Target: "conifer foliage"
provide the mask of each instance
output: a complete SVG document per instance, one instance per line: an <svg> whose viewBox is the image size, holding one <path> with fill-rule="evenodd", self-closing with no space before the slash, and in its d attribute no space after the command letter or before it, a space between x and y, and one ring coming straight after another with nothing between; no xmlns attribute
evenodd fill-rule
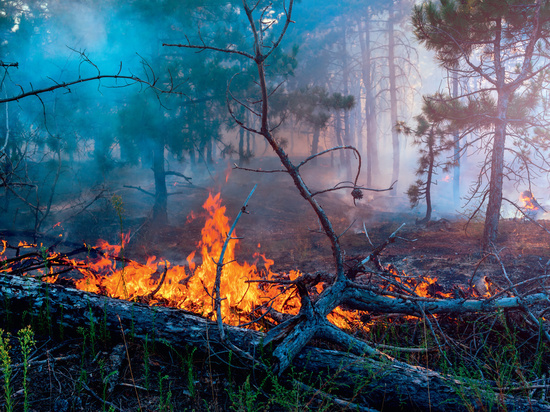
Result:
<svg viewBox="0 0 550 412"><path fill-rule="evenodd" d="M420 115L416 117L417 125L415 129L409 127L403 123L399 123L397 127L400 133L413 137L413 145L417 146L419 154L418 165L416 172L417 180L408 187L407 194L410 201L411 207L415 207L424 199L426 203L426 213L423 219L417 220L417 224L423 224L431 221L432 209L432 186L437 183L436 179L438 171L448 172L453 163L448 157L442 157L443 153L450 150L453 146L453 139L449 138L450 134L442 125L435 121L432 121L424 115Z"/></svg>
<svg viewBox="0 0 550 412"><path fill-rule="evenodd" d="M415 35L427 48L434 51L441 66L458 75L462 84L469 85L456 97L438 95L429 102L430 109L449 121L464 133L476 132L476 140L486 152L486 161L480 171L481 184L472 193L486 209L483 242L486 251L496 242L503 195L503 182L506 177L523 179L532 168L548 166L544 156L538 157L538 165L529 154L541 151L535 126L547 125L539 91L547 84L550 61L550 45L546 39L550 34L550 2L541 0L479 0L467 1L441 0L436 2L428 1L414 7L412 19ZM524 174L516 174L522 167ZM514 168L516 164L521 164L518 170Z"/></svg>

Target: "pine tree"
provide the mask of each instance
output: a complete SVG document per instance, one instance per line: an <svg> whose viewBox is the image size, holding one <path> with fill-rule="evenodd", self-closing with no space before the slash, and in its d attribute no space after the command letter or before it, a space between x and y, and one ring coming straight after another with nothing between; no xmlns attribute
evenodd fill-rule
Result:
<svg viewBox="0 0 550 412"><path fill-rule="evenodd" d="M416 172L417 180L408 187L407 194L412 208L418 205L422 200L426 200L426 215L415 223L419 224L425 224L431 220L432 210L432 187L435 183L435 177L439 169L444 172L448 172L453 163L446 158L440 158L443 153L450 150L453 146L453 140L449 138L450 133L439 123L428 118L424 113L416 117L417 125L415 129L410 128L402 122L398 123L396 129L401 133L413 137L413 145L417 146L419 151L418 166Z"/></svg>
<svg viewBox="0 0 550 412"><path fill-rule="evenodd" d="M534 142L527 137L529 109L536 110L539 97L536 92L549 66L550 58L550 48L545 39L550 35L550 5L548 1L534 0L475 0L469 1L441 0L437 2L425 2L414 8L412 19L416 36L427 48L435 51L437 60L441 66L457 74L464 81L474 80L480 87L469 93L458 94L459 106L457 100L448 96L440 95L432 103L432 108L464 130L489 132L480 137L489 135L490 140L482 144L490 149L490 157L482 172L490 168L488 189L479 195L483 202L487 200L484 230L482 242L484 250L488 250L496 242L502 201L504 173L510 165L506 163L504 155L510 139L528 144Z"/></svg>

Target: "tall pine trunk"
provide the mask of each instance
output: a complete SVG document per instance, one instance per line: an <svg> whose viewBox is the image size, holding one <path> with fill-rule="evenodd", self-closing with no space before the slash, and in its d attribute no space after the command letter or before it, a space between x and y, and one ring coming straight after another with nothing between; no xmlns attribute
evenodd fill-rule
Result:
<svg viewBox="0 0 550 412"><path fill-rule="evenodd" d="M506 87L506 79L504 63L501 61L502 53L501 48L502 32L502 21L496 20L497 28L494 43L494 62L496 81L496 88L498 92L497 105L496 109L497 113L491 158L491 171L489 184L488 203L486 212L484 230L482 242L482 247L484 251L490 251L491 247L496 243L502 200L505 143L506 139L507 115L508 107L512 91Z"/></svg>
<svg viewBox="0 0 550 412"><path fill-rule="evenodd" d="M342 17L342 58L343 92L344 96L348 96L349 92L350 72L347 53L346 22ZM346 145L352 145L350 129L350 114L348 109L343 109L343 132L344 130L343 143ZM346 178L350 180L352 179L352 174L350 157L350 153L348 150L342 151L345 160L344 167L346 171Z"/></svg>
<svg viewBox="0 0 550 412"><path fill-rule="evenodd" d="M453 170L454 174L453 179L453 195L454 205L457 209L460 205L460 148L461 148L460 144L459 133L455 132L453 137L454 139L454 153L453 157L454 165ZM453 85L452 94L453 98L457 98L458 94L458 75L456 71L453 74Z"/></svg>
<svg viewBox="0 0 550 412"><path fill-rule="evenodd" d="M319 152L320 128L318 125L314 125L314 127L311 146L311 154L312 156ZM310 162L313 164L317 164L317 159L319 158L315 158Z"/></svg>
<svg viewBox="0 0 550 412"><path fill-rule="evenodd" d="M392 182L399 180L400 168L400 148L399 135L396 128L397 120L397 94L396 75L395 52L394 14L393 1L391 3L387 25L388 43L388 59L389 81L390 103L390 115L392 142L393 157L392 166ZM397 184L392 191L395 195L397 188Z"/></svg>
<svg viewBox="0 0 550 412"><path fill-rule="evenodd" d="M375 112L374 89L372 71L372 51L370 41L370 15L367 14L363 30L359 35L362 58L362 76L365 89L365 102L366 138L366 168L367 178L366 185L372 187L373 176L376 177L379 171L377 138L376 131L376 119Z"/></svg>
<svg viewBox="0 0 550 412"><path fill-rule="evenodd" d="M343 146L344 144L342 133L342 117L340 111L341 110L337 110L335 114L335 126L337 145L339 146ZM340 155L340 166L345 169L347 162L345 150L341 150L339 151Z"/></svg>
<svg viewBox="0 0 550 412"><path fill-rule="evenodd" d="M158 138L154 139L153 156L153 169L155 185L155 197L153 209L153 219L156 225L164 225L168 223L167 212L167 194L166 177L164 151L164 139Z"/></svg>
<svg viewBox="0 0 550 412"><path fill-rule="evenodd" d="M495 244L497 238L502 200L504 157L506 134L506 113L508 108L509 98L508 94L499 96L497 107L497 121L495 125L495 129L491 160L491 171L489 184L488 203L485 219L484 232L482 242L483 251L489 251L491 246Z"/></svg>

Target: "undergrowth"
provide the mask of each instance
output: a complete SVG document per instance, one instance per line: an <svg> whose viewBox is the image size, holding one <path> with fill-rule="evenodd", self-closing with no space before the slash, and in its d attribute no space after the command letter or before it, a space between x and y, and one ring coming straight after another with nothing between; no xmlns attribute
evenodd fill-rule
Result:
<svg viewBox="0 0 550 412"><path fill-rule="evenodd" d="M548 343L543 335L542 322L539 326L537 334L533 325L529 325L521 314L501 310L495 313L484 315L445 316L431 319L431 329L437 328L436 332L431 331L425 320L409 317L381 317L368 332L363 334L363 338L370 341L392 356L409 364L418 365L438 371L453 378L455 392L463 395L464 410L479 410L480 400L489 405L487 410L501 410L502 406L490 400L487 394L525 396L531 399L547 400L550 353ZM472 388L479 398L464 393L464 387Z"/></svg>
<svg viewBox="0 0 550 412"><path fill-rule="evenodd" d="M177 350L149 336L143 341L127 336L127 347L113 334L98 333L101 329L91 323L80 328L77 335L70 337L43 333L61 328L36 323L48 321L48 317L39 317L33 325L20 329L0 329L0 359L2 363L3 396L0 402L0 410L11 411L212 411L262 411L345 410L345 405L337 404L339 384L337 374L313 377L293 368L281 377L271 371L269 356L258 355L268 370L251 369L230 352L226 357L202 355L196 348ZM376 345L395 358L411 364L424 366L454 377L455 391L460 394L463 387L474 388L474 395L463 393L464 410L474 410L482 397L490 410L500 410L499 404L487 402L486 393L522 395L545 400L550 355L541 330L536 335L520 316L502 311L477 319L472 316L431 319L432 329L422 318L378 317L369 330L349 331ZM352 403L359 397L366 397L378 378L373 371L365 370L354 382ZM43 331L35 336L33 329ZM437 332L431 333L436 322Z"/></svg>

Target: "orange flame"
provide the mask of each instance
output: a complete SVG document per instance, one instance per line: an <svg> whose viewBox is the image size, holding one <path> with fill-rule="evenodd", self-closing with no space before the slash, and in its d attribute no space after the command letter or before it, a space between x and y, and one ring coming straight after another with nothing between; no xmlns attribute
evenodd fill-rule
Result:
<svg viewBox="0 0 550 412"><path fill-rule="evenodd" d="M225 172L225 182L227 183L231 175L233 169L229 164Z"/></svg>
<svg viewBox="0 0 550 412"><path fill-rule="evenodd" d="M198 313L215 320L214 305L212 295L216 278L217 265L226 235L229 231L229 219L225 216L226 208L221 205L220 194L214 196L210 195L202 207L207 211L208 218L202 231L202 238L198 246L203 262L196 267L194 251L187 258L187 266L172 266L165 260L163 265L154 257L150 258L145 266L132 261L126 262L122 266L114 260L104 257L90 263L87 268L78 268L85 277L75 282L78 289L98 293L104 290L110 297L133 299L150 295L159 283L158 272L165 271L164 280L159 290L149 300L150 304L162 303ZM271 279L276 275L270 269L274 262L259 253L255 254L257 261L262 261L265 269L259 270L255 264L239 263L235 260L235 249L239 240L231 240L227 248L224 257L220 288L222 299L221 306L224 323L238 325L249 321L251 315L257 307L272 300L273 309L287 313L298 313L300 300L296 297L279 295L279 290L260 288L259 283L249 282L264 279ZM99 247L118 257L129 237L126 234L121 245L111 245L104 241L99 241ZM291 280L299 276L299 272L290 272Z"/></svg>
<svg viewBox="0 0 550 412"><path fill-rule="evenodd" d="M540 210L535 199L531 192L528 190L525 191L520 194L520 195L519 199L522 204L522 207L527 210L534 211Z"/></svg>
<svg viewBox="0 0 550 412"><path fill-rule="evenodd" d="M49 250L48 260L57 259L79 271L84 276L75 282L77 288L89 292L105 294L111 297L145 302L154 305L160 304L179 308L194 312L211 319L217 319L212 295L215 286L217 266L225 239L229 230L229 220L225 215L226 207L221 205L220 193L214 196L210 194L203 206L207 219L201 233L202 237L196 250L187 256L185 265L179 266L153 256L148 259L145 265L124 258L124 249L130 239L130 234L121 234L120 245L112 245L102 240L98 241L98 247L104 252L102 256L84 262L66 258ZM282 277L271 271L274 261L257 251L253 256L255 260L253 264L237 262L234 255L239 240L233 239L229 243L224 256L220 287L222 320L225 324L242 325L265 313L270 306L273 311L288 314L297 314L300 308L300 299L294 287L269 286L259 280L276 280ZM399 271L390 264L387 269L393 279L387 286L387 291L399 293L409 292L426 297L452 297L451 293L442 293L442 288L435 277L413 277ZM340 328L367 331L372 324L363 320L364 312L337 308L328 315L328 320ZM57 278L52 266L46 265L48 272L39 269L40 278L48 282L54 282ZM292 271L284 277L292 282L301 275L299 271ZM324 289L323 283L317 283L315 290L319 295ZM9 246L6 241L2 241L1 257ZM18 247L38 247L21 242ZM192 212L187 219L197 218ZM260 325L255 323L250 326L259 329Z"/></svg>

